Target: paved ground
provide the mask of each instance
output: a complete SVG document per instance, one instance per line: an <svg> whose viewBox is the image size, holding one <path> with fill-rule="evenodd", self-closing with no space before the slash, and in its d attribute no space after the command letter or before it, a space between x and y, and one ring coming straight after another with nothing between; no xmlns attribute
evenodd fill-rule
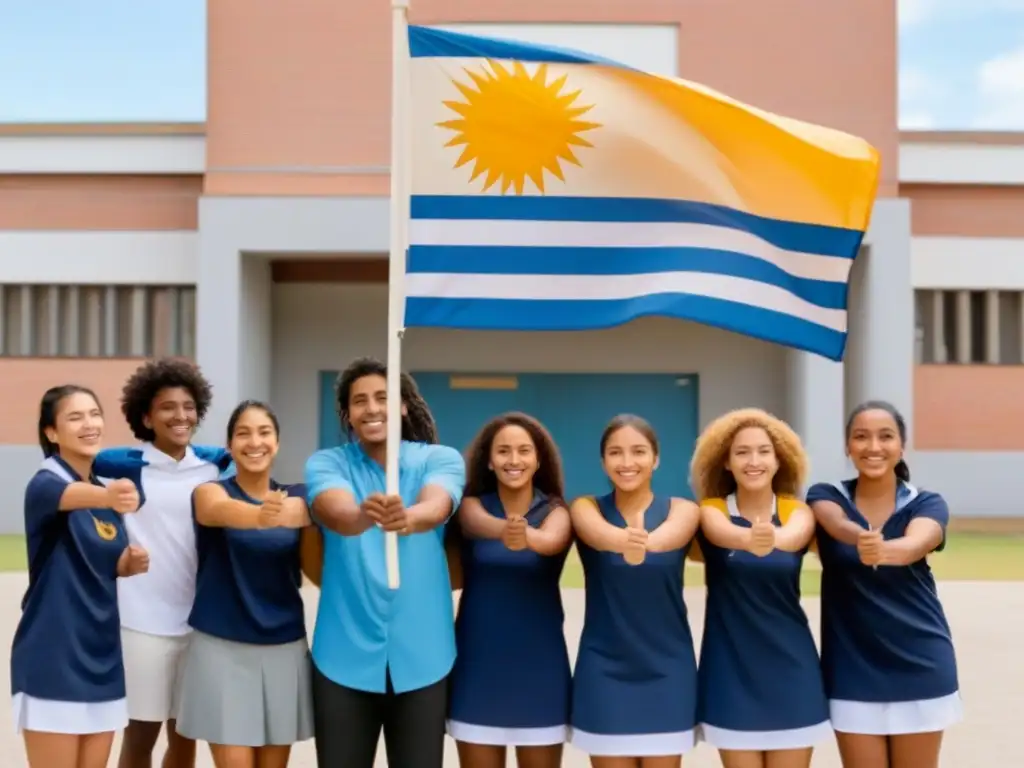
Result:
<svg viewBox="0 0 1024 768"><path fill-rule="evenodd" d="M1024 583L969 583L945 582L940 589L952 625L958 650L962 690L966 703L967 721L949 732L942 762L943 768L970 768L993 765L1024 766L1024 742L1017 733L1024 696ZM13 635L27 578L22 574L0 574L0 634L9 639ZM0 768L25 768L22 744L14 734L9 706L0 707ZM583 615L583 591L566 590L567 635L574 650L578 642ZM695 636L699 637L703 616L703 589L692 589L686 595ZM709 768L720 765L714 751L703 745L684 761L686 768ZM824 744L818 751L813 762L814 768L841 768L833 744ZM291 768L316 768L311 741L294 750ZM585 756L569 748L564 763L567 768L588 766ZM818 600L809 598L805 604L813 626L818 622ZM200 744L199 768L211 768L208 751ZM311 589L307 602L310 620L314 616L316 591ZM445 766L457 766L453 746L450 741ZM8 667L5 663L0 671L3 687L9 691ZM377 765L386 767L382 746ZM115 763L117 744L110 765Z"/></svg>

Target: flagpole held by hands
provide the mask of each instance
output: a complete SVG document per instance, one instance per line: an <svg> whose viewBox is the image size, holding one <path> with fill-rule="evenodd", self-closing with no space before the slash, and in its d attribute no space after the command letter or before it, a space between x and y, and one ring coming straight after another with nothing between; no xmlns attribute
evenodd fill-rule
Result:
<svg viewBox="0 0 1024 768"><path fill-rule="evenodd" d="M404 328L406 256L410 193L409 177L410 147L408 125L408 104L411 93L409 83L408 0L392 0L392 88L389 283L387 358L387 405L386 492L390 497L399 495L399 460L402 425L400 382ZM388 587L396 590L400 584L399 553L397 533L385 532L385 552Z"/></svg>

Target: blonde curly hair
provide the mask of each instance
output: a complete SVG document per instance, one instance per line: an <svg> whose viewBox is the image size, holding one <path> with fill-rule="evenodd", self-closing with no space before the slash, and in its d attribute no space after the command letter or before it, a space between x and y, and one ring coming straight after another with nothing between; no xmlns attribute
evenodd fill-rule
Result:
<svg viewBox="0 0 1024 768"><path fill-rule="evenodd" d="M779 467L772 484L776 495L798 496L805 480L807 471L807 457L799 437L785 422L760 409L749 408L732 411L713 421L698 438L691 462L691 487L698 499L723 498L735 492L737 483L726 465L734 439L742 429L756 427L763 429L773 444Z"/></svg>

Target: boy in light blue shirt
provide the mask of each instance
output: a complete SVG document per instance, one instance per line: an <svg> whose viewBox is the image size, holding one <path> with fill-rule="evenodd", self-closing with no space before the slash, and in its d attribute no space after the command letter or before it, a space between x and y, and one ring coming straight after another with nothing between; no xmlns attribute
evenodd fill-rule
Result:
<svg viewBox="0 0 1024 768"><path fill-rule="evenodd" d="M443 538L444 525L460 502L465 476L464 461L456 449L438 445L434 420L410 376L401 376L403 428L399 462L400 495L385 496L386 433L386 368L379 360L359 359L342 372L337 388L338 412L351 441L344 446L318 451L307 461L305 474L310 510L324 533L324 558L320 599L313 643L315 731L319 765L372 768L382 727L391 768L442 768L448 676L455 658L452 598ZM384 532L398 532L402 584L397 591L387 586Z"/></svg>

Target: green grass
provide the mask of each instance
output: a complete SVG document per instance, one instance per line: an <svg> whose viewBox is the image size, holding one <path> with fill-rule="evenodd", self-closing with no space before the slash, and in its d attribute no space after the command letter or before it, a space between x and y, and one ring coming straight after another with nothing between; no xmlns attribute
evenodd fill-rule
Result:
<svg viewBox="0 0 1024 768"><path fill-rule="evenodd" d="M10 535L0 535L0 572L8 572L25 571L27 567L27 554L24 535L12 534Z"/></svg>
<svg viewBox="0 0 1024 768"><path fill-rule="evenodd" d="M945 550L932 556L931 564L936 577L941 580L978 581L1024 581L1024 536L966 533L950 534ZM815 556L811 555L806 560L801 577L802 593L811 597L820 593L820 567ZM567 588L582 588L584 584L583 575L576 548L570 552L562 577L562 587ZM684 580L687 586L703 586L703 566L688 562Z"/></svg>

